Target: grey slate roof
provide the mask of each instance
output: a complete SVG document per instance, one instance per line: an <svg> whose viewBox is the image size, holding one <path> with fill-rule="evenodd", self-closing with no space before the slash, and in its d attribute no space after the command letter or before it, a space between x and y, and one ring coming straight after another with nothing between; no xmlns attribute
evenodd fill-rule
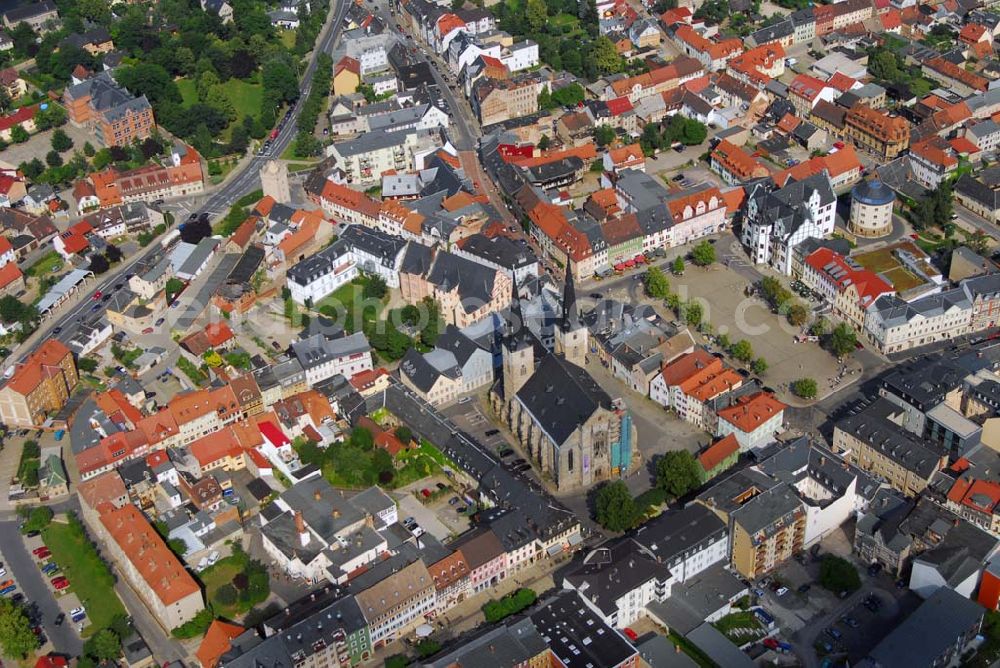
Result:
<svg viewBox="0 0 1000 668"><path fill-rule="evenodd" d="M370 352L371 348L363 332L356 332L345 337L330 339L320 334L316 334L292 343L293 352L304 370L347 356L359 353Z"/></svg>
<svg viewBox="0 0 1000 668"><path fill-rule="evenodd" d="M856 414L846 416L836 424L835 428L845 432L866 443L909 471L927 479L938 469L944 452L932 443L924 440L905 430L888 417L901 410L887 399L879 398Z"/></svg>
<svg viewBox="0 0 1000 668"><path fill-rule="evenodd" d="M610 410L612 406L611 398L589 374L586 370L571 363L557 355L547 355L538 366L534 373L517 393L516 398L532 416L557 445L561 445L600 408Z"/></svg>
<svg viewBox="0 0 1000 668"><path fill-rule="evenodd" d="M935 665L933 661L942 655L963 635L980 624L986 610L977 603L946 587L941 587L914 612L893 630L871 651L869 658L882 668L918 668Z"/></svg>
<svg viewBox="0 0 1000 668"><path fill-rule="evenodd" d="M659 582L670 581L671 575L669 569L641 547L637 542L629 537L596 547L586 556L583 564L566 575L565 580L608 617L616 612L618 600L652 580Z"/></svg>
<svg viewBox="0 0 1000 668"><path fill-rule="evenodd" d="M563 591L542 602L542 606L529 616L542 636L546 638L552 652L567 666L589 665L599 668L618 666L637 654L635 648L617 631L609 627L584 603L576 592Z"/></svg>

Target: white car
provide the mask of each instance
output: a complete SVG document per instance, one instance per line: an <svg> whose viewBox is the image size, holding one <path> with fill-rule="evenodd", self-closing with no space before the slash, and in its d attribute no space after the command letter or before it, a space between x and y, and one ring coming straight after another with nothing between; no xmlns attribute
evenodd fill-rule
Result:
<svg viewBox="0 0 1000 668"><path fill-rule="evenodd" d="M6 569L4 568L0 568L0 577L4 577L7 573Z"/></svg>
<svg viewBox="0 0 1000 668"><path fill-rule="evenodd" d="M425 533L424 529L418 525L415 524L410 528L411 532L414 536L414 537L418 538Z"/></svg>
<svg viewBox="0 0 1000 668"><path fill-rule="evenodd" d="M782 586L777 589L775 593L779 597L783 596L789 592L788 588L784 586Z"/></svg>
<svg viewBox="0 0 1000 668"><path fill-rule="evenodd" d="M69 612L69 616L72 617L80 614L85 612L85 608L82 606L73 609Z"/></svg>
<svg viewBox="0 0 1000 668"><path fill-rule="evenodd" d="M213 551L208 557L208 564L213 565L217 562L220 557L219 551Z"/></svg>

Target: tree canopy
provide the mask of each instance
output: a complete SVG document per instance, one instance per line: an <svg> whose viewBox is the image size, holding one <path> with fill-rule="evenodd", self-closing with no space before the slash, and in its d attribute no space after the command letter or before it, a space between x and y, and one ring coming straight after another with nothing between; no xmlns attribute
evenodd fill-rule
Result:
<svg viewBox="0 0 1000 668"><path fill-rule="evenodd" d="M604 484L597 490L595 502L596 510L596 521L603 527L611 531L623 531L632 527L637 519L637 509L633 498L624 482L619 480Z"/></svg>
<svg viewBox="0 0 1000 668"><path fill-rule="evenodd" d="M670 495L674 497L681 497L700 485L702 472L699 464L692 454L688 450L668 451L656 463L656 485Z"/></svg>

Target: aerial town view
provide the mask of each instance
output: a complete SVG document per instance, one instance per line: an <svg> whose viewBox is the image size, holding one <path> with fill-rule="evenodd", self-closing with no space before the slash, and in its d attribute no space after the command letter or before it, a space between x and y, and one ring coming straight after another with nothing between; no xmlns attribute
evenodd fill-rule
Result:
<svg viewBox="0 0 1000 668"><path fill-rule="evenodd" d="M924 668L1000 666L1000 0L83 0L0 0L0 668L740 668L754 666Z"/></svg>

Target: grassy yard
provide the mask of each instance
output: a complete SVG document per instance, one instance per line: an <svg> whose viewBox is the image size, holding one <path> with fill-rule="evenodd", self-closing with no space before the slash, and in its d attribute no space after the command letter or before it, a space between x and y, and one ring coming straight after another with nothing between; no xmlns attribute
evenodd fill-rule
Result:
<svg viewBox="0 0 1000 668"><path fill-rule="evenodd" d="M751 611L738 611L730 614L712 623L717 629L738 646L764 635L764 628Z"/></svg>
<svg viewBox="0 0 1000 668"><path fill-rule="evenodd" d="M279 30L279 37L283 45L290 50L294 48L296 39L296 30Z"/></svg>
<svg viewBox="0 0 1000 668"><path fill-rule="evenodd" d="M30 277L42 276L56 271L62 268L64 261L57 251L50 251L41 258L25 271L25 274Z"/></svg>
<svg viewBox="0 0 1000 668"><path fill-rule="evenodd" d="M221 85L236 112L237 118L230 126L240 123L246 115L255 116L260 113L263 96L263 88L261 84L256 82L250 82L237 79L231 79ZM178 79L176 82L181 94L184 107L190 107L198 101L195 81L189 79ZM228 134L228 130L223 134Z"/></svg>
<svg viewBox="0 0 1000 668"><path fill-rule="evenodd" d="M234 619L250 610L253 606L266 600L269 594L269 577L263 564L252 559L235 545L233 554L222 559L197 575L204 586L207 600L211 605L216 616ZM239 581L239 589L234 586Z"/></svg>
<svg viewBox="0 0 1000 668"><path fill-rule="evenodd" d="M65 522L54 521L42 531L42 538L51 551L53 560L62 570L71 583L71 590L76 593L87 610L91 625L84 631L84 635L108 627L115 616L127 614L114 590L114 580L107 566L84 533L81 525L76 521Z"/></svg>
<svg viewBox="0 0 1000 668"><path fill-rule="evenodd" d="M922 284L923 280L906 269L894 256L890 247L855 255L854 259L862 266L874 272L884 274L886 278L892 282L894 287L899 291L904 291Z"/></svg>
<svg viewBox="0 0 1000 668"><path fill-rule="evenodd" d="M362 330L364 323L376 322L385 305L379 300L365 300L362 295L363 287L360 283L352 282L343 286L319 302L313 305L313 310L328 318L333 318L341 322L347 332L352 333Z"/></svg>
<svg viewBox="0 0 1000 668"><path fill-rule="evenodd" d="M216 601L215 596L221 587L232 582L233 578L242 571L242 565L232 557L228 557L219 561L213 566L198 574L198 578L202 581L205 588L206 598L216 608L217 614L227 617L231 617L228 607L220 604Z"/></svg>

